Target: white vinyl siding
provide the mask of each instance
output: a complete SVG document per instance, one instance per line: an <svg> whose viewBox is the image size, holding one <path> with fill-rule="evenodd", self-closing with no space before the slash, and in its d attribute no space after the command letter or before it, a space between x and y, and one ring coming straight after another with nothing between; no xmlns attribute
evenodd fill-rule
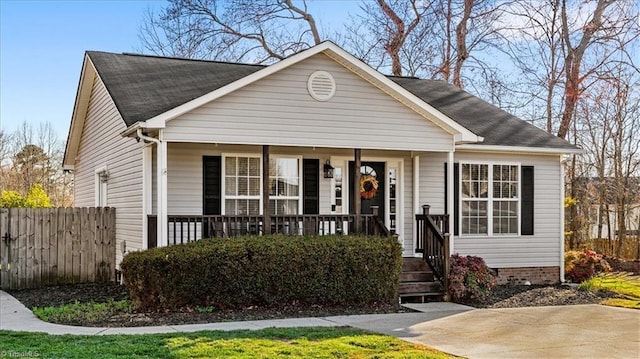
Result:
<svg viewBox="0 0 640 359"><path fill-rule="evenodd" d="M499 268L512 267L556 266L560 265L561 248L560 244L562 240L560 222L562 208L560 183L561 167L559 156L555 155L530 155L520 154L516 155L461 152L455 152L455 161L460 163L469 162L479 163L490 162L519 163L523 166L534 166L534 235L515 235L503 234L491 236L471 237L458 236L454 241L455 252L464 255L474 255L482 257L486 260L489 266ZM443 162L437 164L436 168L443 168Z"/></svg>
<svg viewBox="0 0 640 359"><path fill-rule="evenodd" d="M445 214L445 193L444 180L445 182L444 165L447 160L447 154L439 153L429 153L425 154L420 154L419 193L419 205L430 205L430 212L436 214ZM418 208L416 212L421 213L422 208Z"/></svg>
<svg viewBox="0 0 640 359"><path fill-rule="evenodd" d="M447 151L453 148L453 136L442 129L325 55L319 54L169 121L163 132L164 137L167 141L239 144L265 144L287 146L407 150ZM335 96L330 101L322 102L312 99L307 90L308 76L316 70L328 71L334 76L337 88Z"/></svg>
<svg viewBox="0 0 640 359"><path fill-rule="evenodd" d="M120 134L126 127L114 104L100 79L96 78L93 84L87 115L82 132L78 154L75 160L74 179L75 186L74 205L78 207L94 207L96 202L96 167L104 166L109 173L106 203L110 206L116 208L116 261L118 265L122 258L122 242L126 241L126 251L142 249L142 152L143 144L131 138L123 138Z"/></svg>

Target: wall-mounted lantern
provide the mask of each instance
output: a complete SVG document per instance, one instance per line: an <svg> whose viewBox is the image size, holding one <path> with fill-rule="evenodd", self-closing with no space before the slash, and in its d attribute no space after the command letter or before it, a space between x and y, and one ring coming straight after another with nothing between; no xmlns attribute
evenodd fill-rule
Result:
<svg viewBox="0 0 640 359"><path fill-rule="evenodd" d="M332 167L329 160L327 160L323 167L324 173L324 178L333 178L334 176L334 167Z"/></svg>

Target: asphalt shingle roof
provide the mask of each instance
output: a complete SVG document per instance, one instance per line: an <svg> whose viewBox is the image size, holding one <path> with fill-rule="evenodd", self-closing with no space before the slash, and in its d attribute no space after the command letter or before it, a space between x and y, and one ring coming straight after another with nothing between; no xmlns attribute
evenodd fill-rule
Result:
<svg viewBox="0 0 640 359"><path fill-rule="evenodd" d="M126 125L130 126L139 121L144 121L249 75L264 68L266 66L208 61L192 60L129 54L118 54L94 51L88 51L88 55L114 101ZM390 79L477 135L484 137L483 145L516 146L548 148L573 149L577 147L530 124L476 97L443 81L389 76Z"/></svg>

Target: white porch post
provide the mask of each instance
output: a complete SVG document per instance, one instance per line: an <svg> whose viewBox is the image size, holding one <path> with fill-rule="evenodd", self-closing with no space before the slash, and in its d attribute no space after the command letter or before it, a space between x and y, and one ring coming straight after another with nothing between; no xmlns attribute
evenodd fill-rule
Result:
<svg viewBox="0 0 640 359"><path fill-rule="evenodd" d="M413 160L413 198L414 216L417 214L421 214L420 193L420 187L419 183L420 179L420 155L414 155Z"/></svg>
<svg viewBox="0 0 640 359"><path fill-rule="evenodd" d="M143 195L142 208L142 227L143 245L142 249L148 249L148 215L152 213L152 157L153 145L145 145L143 148L142 167L143 177L143 190L142 197Z"/></svg>
<svg viewBox="0 0 640 359"><path fill-rule="evenodd" d="M167 145L165 141L163 141L162 134L162 129L159 132L159 138L160 142L157 146L157 215L158 217L157 221L158 247L168 246L168 240L167 195Z"/></svg>
<svg viewBox="0 0 640 359"><path fill-rule="evenodd" d="M413 222L415 219L417 214L421 214L420 193L420 183L419 185L420 177L420 155L414 155L413 158L413 208L414 206L413 215L411 221ZM412 240L412 244L413 256L423 256L415 252L415 238L417 238L417 233ZM413 225L414 229L415 231L415 225Z"/></svg>
<svg viewBox="0 0 640 359"><path fill-rule="evenodd" d="M565 281L564 259L565 245L565 211L564 207L565 189L565 167L564 162L562 154L559 159L559 170L560 176L559 180L560 196L560 254L559 262L560 264L560 280L563 284Z"/></svg>
<svg viewBox="0 0 640 359"><path fill-rule="evenodd" d="M454 241L454 216L455 218L454 198L454 150L448 151L447 167L447 171L448 175L446 181L447 179L447 204L449 219L449 242L450 254L455 254Z"/></svg>

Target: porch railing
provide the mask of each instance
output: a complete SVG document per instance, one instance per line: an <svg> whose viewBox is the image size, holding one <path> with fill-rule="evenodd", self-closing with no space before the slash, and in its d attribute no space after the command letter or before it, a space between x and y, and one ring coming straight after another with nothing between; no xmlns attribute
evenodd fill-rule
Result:
<svg viewBox="0 0 640 359"><path fill-rule="evenodd" d="M264 217L260 215L256 216L232 215L168 215L168 244L171 245L191 242L205 238L228 237L247 235L260 235L265 234ZM355 233L356 216L352 214L331 214L327 215L279 215L271 216L269 233L273 234L294 235L322 235ZM362 214L361 219L361 232L366 234L382 236L388 236L389 232L382 221L376 214ZM149 248L153 248L157 243L157 215L148 215L148 238Z"/></svg>
<svg viewBox="0 0 640 359"><path fill-rule="evenodd" d="M416 215L416 251L423 254L423 258L431 268L437 278L442 281L445 291L448 286L447 279L449 271L450 254L449 241L449 215L435 214L429 214L430 205L423 205L423 214Z"/></svg>

